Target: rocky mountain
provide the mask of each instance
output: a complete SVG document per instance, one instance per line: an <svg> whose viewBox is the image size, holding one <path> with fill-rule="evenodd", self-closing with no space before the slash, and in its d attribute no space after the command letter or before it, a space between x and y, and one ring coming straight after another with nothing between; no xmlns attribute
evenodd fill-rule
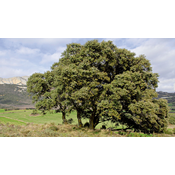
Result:
<svg viewBox="0 0 175 175"><path fill-rule="evenodd" d="M27 92L27 87L26 85L8 84L0 84L0 109L3 108L20 108L34 108L34 104L32 102L32 98Z"/></svg>
<svg viewBox="0 0 175 175"><path fill-rule="evenodd" d="M4 78L1 78L0 76L0 84L11 84L22 85L26 85L27 79L28 81L29 76L23 76L21 77Z"/></svg>
<svg viewBox="0 0 175 175"><path fill-rule="evenodd" d="M32 97L29 97L29 95L27 92L27 88L26 84L29 77L30 76L23 76L21 77L4 78L0 78L0 108L34 108L34 104L32 104Z"/></svg>

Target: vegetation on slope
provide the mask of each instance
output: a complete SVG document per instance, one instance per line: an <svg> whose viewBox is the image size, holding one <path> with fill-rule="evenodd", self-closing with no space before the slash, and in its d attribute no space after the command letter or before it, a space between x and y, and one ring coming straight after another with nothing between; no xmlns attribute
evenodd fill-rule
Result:
<svg viewBox="0 0 175 175"><path fill-rule="evenodd" d="M0 108L10 107L11 105L11 107L26 105L32 105L33 107L32 102L32 97L30 97L27 91L27 86L25 85L6 84L0 84Z"/></svg>

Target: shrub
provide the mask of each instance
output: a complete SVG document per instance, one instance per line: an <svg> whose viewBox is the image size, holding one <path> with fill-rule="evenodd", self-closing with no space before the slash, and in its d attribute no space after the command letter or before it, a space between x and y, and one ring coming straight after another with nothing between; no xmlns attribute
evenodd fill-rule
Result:
<svg viewBox="0 0 175 175"><path fill-rule="evenodd" d="M102 125L101 129L106 129L106 126L104 125Z"/></svg>
<svg viewBox="0 0 175 175"><path fill-rule="evenodd" d="M71 118L66 121L70 124L74 123L73 122L73 119Z"/></svg>
<svg viewBox="0 0 175 175"><path fill-rule="evenodd" d="M49 128L53 131L58 131L59 130L58 127L57 127L53 125L54 126L52 126Z"/></svg>
<svg viewBox="0 0 175 175"><path fill-rule="evenodd" d="M175 134L175 128L173 128L173 134Z"/></svg>
<svg viewBox="0 0 175 175"><path fill-rule="evenodd" d="M85 128L89 128L89 123L87 121L84 125Z"/></svg>
<svg viewBox="0 0 175 175"><path fill-rule="evenodd" d="M163 132L166 134L173 134L172 130L171 129L167 129Z"/></svg>
<svg viewBox="0 0 175 175"><path fill-rule="evenodd" d="M37 109L34 109L31 114L33 115L37 114Z"/></svg>
<svg viewBox="0 0 175 175"><path fill-rule="evenodd" d="M170 115L169 122L171 124L175 125L175 116L174 115Z"/></svg>
<svg viewBox="0 0 175 175"><path fill-rule="evenodd" d="M131 133L127 134L127 137L153 137L153 134L147 134L135 132L129 132Z"/></svg>
<svg viewBox="0 0 175 175"><path fill-rule="evenodd" d="M55 111L51 110L50 109L49 114L53 114L54 112Z"/></svg>
<svg viewBox="0 0 175 175"><path fill-rule="evenodd" d="M127 134L125 133L127 132L119 131L118 134L123 135Z"/></svg>

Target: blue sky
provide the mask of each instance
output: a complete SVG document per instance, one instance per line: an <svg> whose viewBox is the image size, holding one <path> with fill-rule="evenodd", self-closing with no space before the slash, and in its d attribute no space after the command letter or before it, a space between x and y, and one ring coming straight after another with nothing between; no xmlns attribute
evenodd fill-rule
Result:
<svg viewBox="0 0 175 175"><path fill-rule="evenodd" d="M112 40L115 45L120 48L125 48L131 51L136 53L137 57L141 54L145 54L147 59L150 60L154 73L158 73L160 75L159 80L159 86L156 91L174 92L175 76L175 39L167 38L130 38L52 38L37 38L18 38L20 39L14 38L0 38L0 71L1 69L0 77L4 78L8 78L16 76L29 76L36 72L44 73L45 71L50 70L51 65L55 62L59 61L61 54L66 48L66 44L74 42L83 44L89 40L96 39L100 42L103 40Z"/></svg>

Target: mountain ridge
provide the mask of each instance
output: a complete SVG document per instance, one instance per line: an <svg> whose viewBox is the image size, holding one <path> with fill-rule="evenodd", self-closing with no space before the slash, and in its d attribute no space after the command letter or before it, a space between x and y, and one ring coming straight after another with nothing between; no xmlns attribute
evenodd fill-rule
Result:
<svg viewBox="0 0 175 175"><path fill-rule="evenodd" d="M29 76L20 76L22 77L18 76L17 77L7 78L1 78L0 76L0 84L11 84L22 85L26 85L27 83L27 79L28 81Z"/></svg>
<svg viewBox="0 0 175 175"><path fill-rule="evenodd" d="M32 98L27 91L27 87L26 85L10 84L0 84L0 109L3 108L21 108L19 109L26 108L34 108L34 104L32 102Z"/></svg>

